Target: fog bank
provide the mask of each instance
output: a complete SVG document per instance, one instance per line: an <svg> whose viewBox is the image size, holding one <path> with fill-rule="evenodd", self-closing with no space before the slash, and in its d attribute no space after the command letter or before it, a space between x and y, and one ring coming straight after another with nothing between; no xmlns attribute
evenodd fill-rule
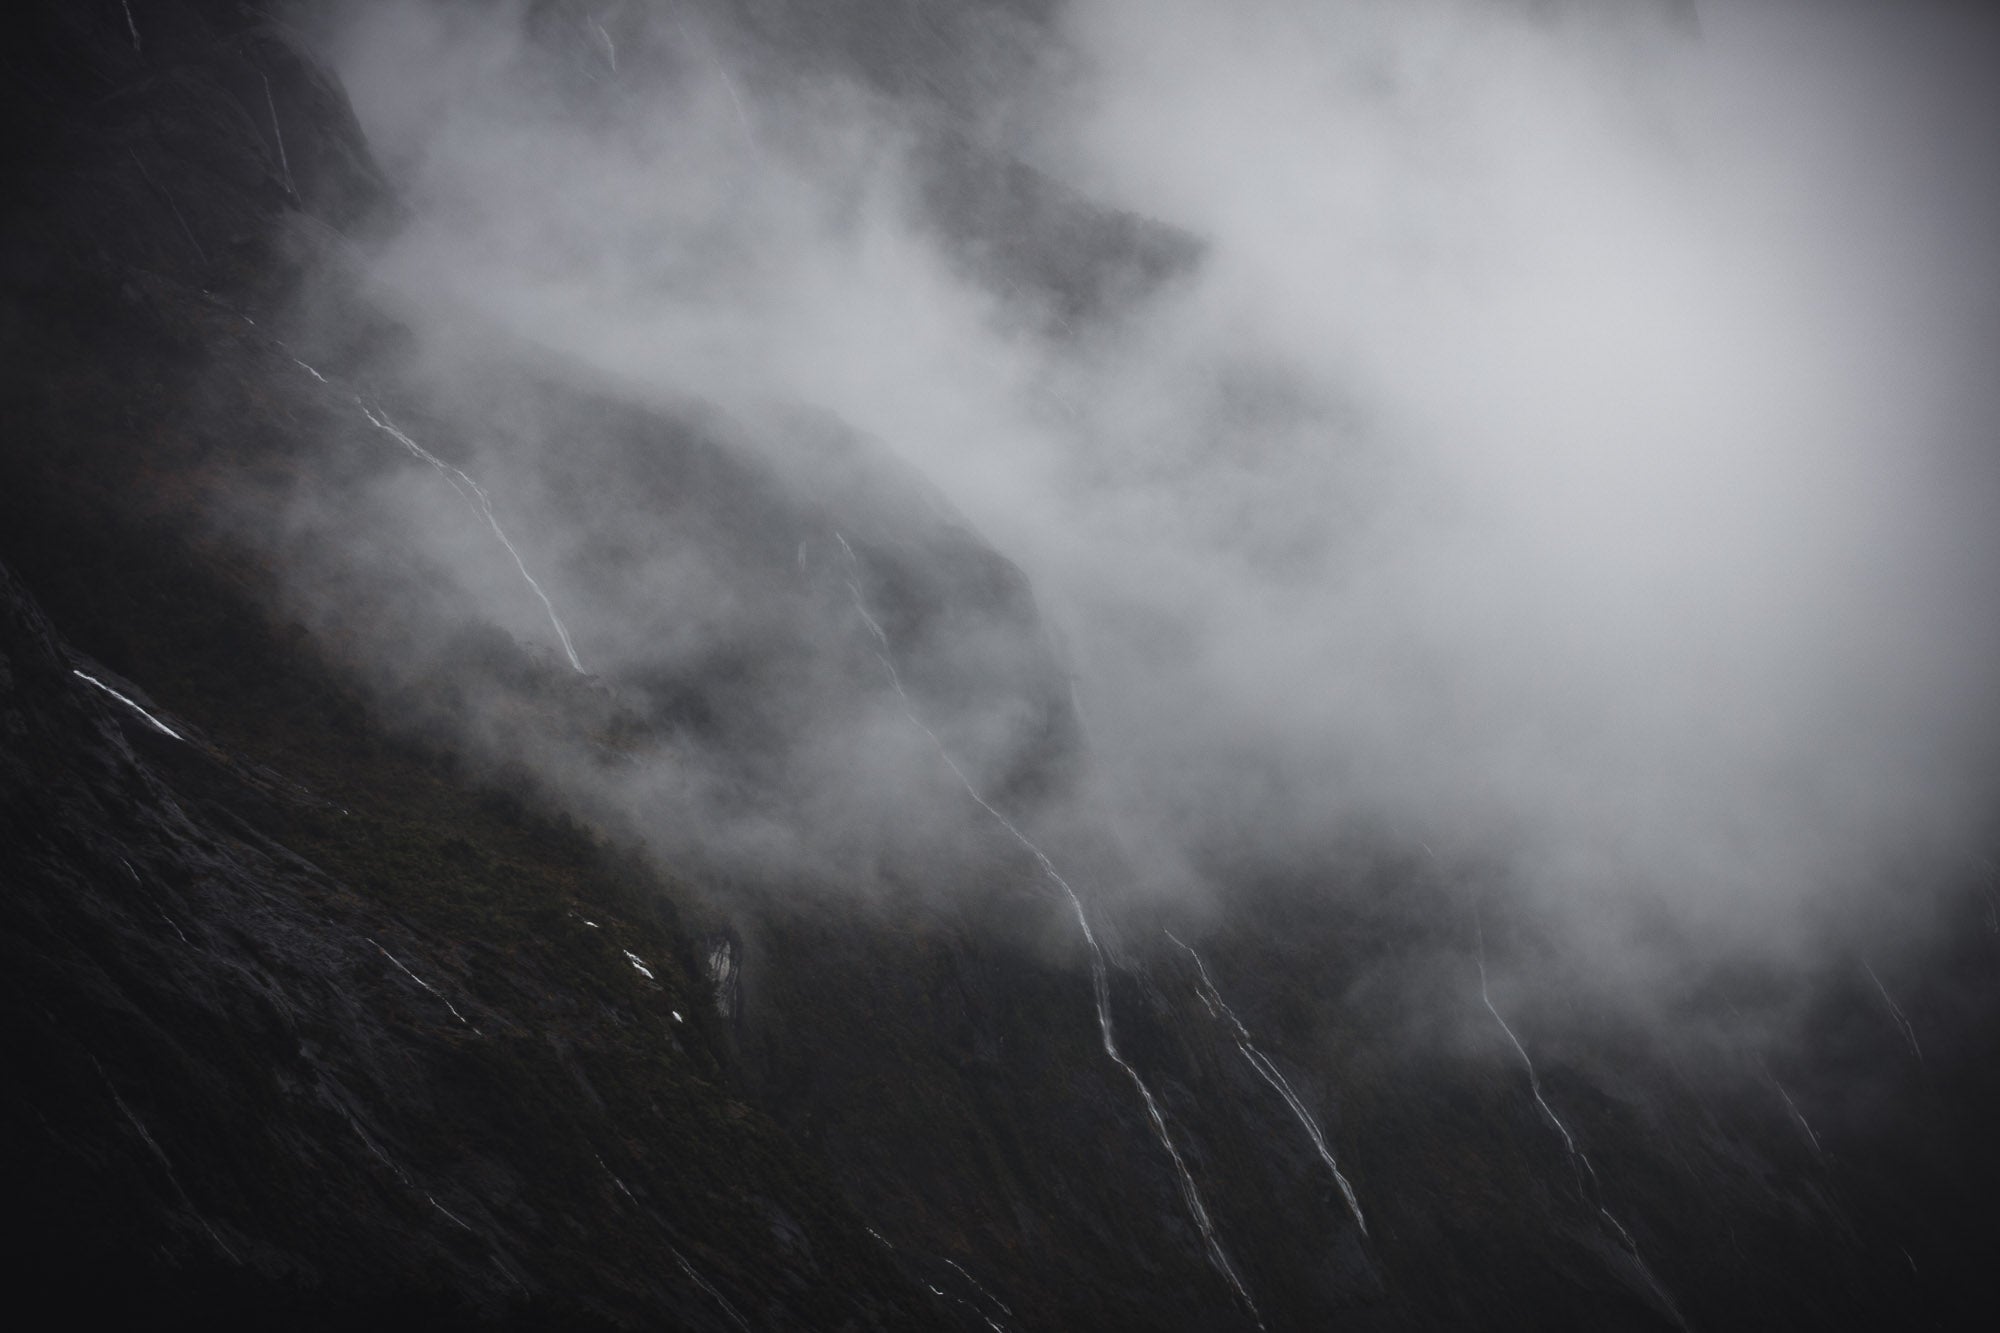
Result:
<svg viewBox="0 0 2000 1333"><path fill-rule="evenodd" d="M320 16L322 35L411 214L373 263L375 289L416 335L407 372L450 402L494 327L610 377L643 402L710 405L762 464L797 477L826 464L801 411L842 422L905 462L1028 576L1073 684L1089 749L1089 811L1147 853L1149 875L1226 895L1228 876L1297 864L1365 829L1568 909L1592 937L1662 908L1699 940L1777 949L1816 920L1885 913L1989 847L1994 748L1996 409L1986 363L1996 322L1989 29L1916 11L1800 5L1702 17L1698 34L1642 3L1585 14L1488 4L1077 0L1057 7L878 5L860 52L809 60L721 5L366 4ZM692 662L774 604L761 589L716 586L691 550L604 586L547 482L575 446L526 422L467 464L508 501L587 663L614 675L655 653ZM738 843L850 849L892 822L943 858L964 813L892 710L863 715L832 689L800 693L787 809ZM939 216L939 142L1029 164L1059 188L1177 239L1188 260L1069 289L1028 280L989 239ZM936 719L993 776L1014 712ZM687 751L663 751L633 790L658 803L703 787ZM408 533L485 600L510 596L411 512ZM592 527L648 529L656 514L620 511L616 487L589 499ZM666 619L697 641L665 643L634 630Z"/></svg>

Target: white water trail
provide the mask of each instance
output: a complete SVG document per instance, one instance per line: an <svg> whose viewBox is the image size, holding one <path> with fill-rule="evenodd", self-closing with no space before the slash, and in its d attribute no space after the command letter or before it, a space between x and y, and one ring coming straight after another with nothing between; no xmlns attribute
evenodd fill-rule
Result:
<svg viewBox="0 0 2000 1333"><path fill-rule="evenodd" d="M72 668L72 674L107 694L136 713L155 729L174 740L185 742L185 738L132 699L82 670Z"/></svg>
<svg viewBox="0 0 2000 1333"><path fill-rule="evenodd" d="M477 1230L439 1203L433 1195L425 1193L426 1200L440 1213L457 1226L471 1234L478 1235Z"/></svg>
<svg viewBox="0 0 2000 1333"><path fill-rule="evenodd" d="M714 70L733 105L747 144L753 155L759 152L760 148L753 124L734 80L720 57L710 45L709 52ZM683 40L691 47L698 44L686 21L684 10L676 8L675 21L681 32Z"/></svg>
<svg viewBox="0 0 2000 1333"><path fill-rule="evenodd" d="M637 1203L636 1197L620 1178L613 1172L603 1160L601 1156L596 1156L599 1164L618 1190L635 1203Z"/></svg>
<svg viewBox="0 0 2000 1333"><path fill-rule="evenodd" d="M339 1112L374 1157L389 1168L406 1187L414 1188L414 1184L410 1178L365 1129L359 1120L341 1099L323 1091L323 1098Z"/></svg>
<svg viewBox="0 0 2000 1333"><path fill-rule="evenodd" d="M1523 1063L1534 1099L1544 1115L1562 1137L1574 1171L1578 1168L1579 1186L1583 1174L1588 1174L1594 1187L1597 1177L1586 1155L1579 1150L1571 1133L1543 1096L1535 1068L1522 1043L1494 1005L1489 995L1483 938L1483 925L1476 902L1474 912L1478 951L1477 957L1482 1001L1513 1046Z"/></svg>
<svg viewBox="0 0 2000 1333"><path fill-rule="evenodd" d="M443 1002L454 1017L477 1035L482 1035L476 1027L470 1023L448 998L420 977L371 937L363 937L386 958L421 988Z"/></svg>
<svg viewBox="0 0 2000 1333"><path fill-rule="evenodd" d="M194 1203L181 1182L170 1158L122 1096L101 1063L92 1055L90 1057L116 1106L160 1164L169 1182L183 1203L216 1245L231 1261L240 1265L243 1261Z"/></svg>
<svg viewBox="0 0 2000 1333"><path fill-rule="evenodd" d="M1114 1035L1106 959L1078 894L1043 851L979 792L937 735L918 715L894 664L886 631L868 610L861 586L859 562L847 539L837 531L833 534L849 565L846 583L856 610L878 643L877 653L908 721L925 735L970 798L1031 856L1047 879L1061 889L1070 904L1089 951L1095 1006L1102 1047L1107 1057L1126 1074L1138 1092L1156 1136L1170 1158L1185 1205L1198 1230L1212 1266L1221 1274L1261 1330L1264 1326L1259 1311L1220 1244L1216 1231L1190 1172L1169 1131L1156 1099L1139 1073L1120 1053Z"/></svg>
<svg viewBox="0 0 2000 1333"><path fill-rule="evenodd" d="M733 948L725 938L715 942L710 948L707 961L717 1012L725 1018L733 1017L737 963Z"/></svg>
<svg viewBox="0 0 2000 1333"><path fill-rule="evenodd" d="M702 1291L712 1299L735 1326L747 1333L751 1333L751 1326L729 1300L707 1279L698 1271L678 1248L669 1244L670 1252L686 1276Z"/></svg>
<svg viewBox="0 0 2000 1333"><path fill-rule="evenodd" d="M948 1257L940 1256L941 1260L960 1274L975 1292L995 1306L1010 1318L1014 1317L1014 1313L1009 1306L994 1295L981 1284L962 1266ZM992 1323L989 1317L987 1323Z"/></svg>
<svg viewBox="0 0 2000 1333"><path fill-rule="evenodd" d="M174 918L155 904L155 911L165 923L169 925L183 944L193 948L192 942ZM136 885L143 887L143 881L127 860L121 857L120 862Z"/></svg>
<svg viewBox="0 0 2000 1333"><path fill-rule="evenodd" d="M264 75L260 73L266 94L267 104L274 133L279 159L287 190L295 202L302 202L291 173L275 103L268 75Z"/></svg>
<svg viewBox="0 0 2000 1333"><path fill-rule="evenodd" d="M136 151L128 148L128 153L146 183L166 201L182 232L205 269L208 265L207 254L194 235L172 194L156 182Z"/></svg>
<svg viewBox="0 0 2000 1333"><path fill-rule="evenodd" d="M1647 1264L1630 1232L1601 1204L1597 1210L1604 1220L1614 1229L1641 1275L1678 1327L1685 1329L1689 1327L1677 1304Z"/></svg>
<svg viewBox="0 0 2000 1333"><path fill-rule="evenodd" d="M751 1333L751 1326L731 1302L693 1266L682 1251L669 1240L666 1247L682 1271L701 1291L714 1300L733 1325L747 1333ZM599 1156L595 1159L620 1192L636 1207L641 1206L636 1196Z"/></svg>
<svg viewBox="0 0 2000 1333"><path fill-rule="evenodd" d="M621 949L621 951L628 960L633 968L650 980L654 978L654 974L641 958L629 951Z"/></svg>
<svg viewBox="0 0 2000 1333"><path fill-rule="evenodd" d="M494 535L512 558L521 576L541 602L572 668L580 674L586 673L568 633L545 590L529 571L522 557L499 523L488 494L468 474L426 450L391 422L385 410L378 416L357 394L355 401L372 425L390 435L420 459L433 467L484 517Z"/></svg>
<svg viewBox="0 0 2000 1333"><path fill-rule="evenodd" d="M964 1298L944 1291L933 1283L926 1281L924 1286L938 1298L949 1301L969 1311L996 1333L1010 1333L988 1313ZM956 1271L976 1293L1005 1313L1010 1318L1014 1317L1011 1308L990 1293L959 1264L946 1256L934 1256ZM900 1249L872 1227L863 1225L867 1234L892 1254L901 1255Z"/></svg>
<svg viewBox="0 0 2000 1333"><path fill-rule="evenodd" d="M1543 1096L1535 1068L1522 1043L1491 1001L1488 985L1481 914L1476 900L1473 904L1482 1001L1520 1057L1527 1074L1534 1099L1544 1115L1561 1136L1567 1149L1580 1192L1617 1235L1645 1282L1677 1325L1684 1329L1689 1327L1677 1305L1646 1262L1631 1234L1603 1204L1601 1183L1587 1156L1578 1148L1570 1131ZM1584 1184L1585 1175L1589 1181L1588 1188Z"/></svg>
<svg viewBox="0 0 2000 1333"><path fill-rule="evenodd" d="M1273 1062L1254 1044L1246 1027L1220 994L1197 951L1168 930L1165 936L1189 955L1196 965L1201 983L1199 994L1212 1015L1226 1019L1233 1029L1235 1045L1246 1061L1280 1096L1304 1129L1319 1156L1332 1175L1363 1236L1368 1235L1368 1228L1354 1189L1340 1168L1317 1122Z"/></svg>
<svg viewBox="0 0 2000 1333"><path fill-rule="evenodd" d="M129 0L121 0L122 6L135 53L143 53L142 45L139 32L136 26L130 6Z"/></svg>
<svg viewBox="0 0 2000 1333"><path fill-rule="evenodd" d="M1779 1094L1791 1116L1806 1136L1816 1156L1824 1158L1824 1152L1815 1132L1782 1083L1765 1068L1764 1073Z"/></svg>
<svg viewBox="0 0 2000 1333"><path fill-rule="evenodd" d="M606 53L610 72L615 74L618 69L616 46L611 36L602 23L593 18L590 23L603 43Z"/></svg>
<svg viewBox="0 0 2000 1333"><path fill-rule="evenodd" d="M1913 1026L1868 962L1864 958L1862 966L1882 997L1901 1034L1919 1063L1923 1064L1923 1055Z"/></svg>

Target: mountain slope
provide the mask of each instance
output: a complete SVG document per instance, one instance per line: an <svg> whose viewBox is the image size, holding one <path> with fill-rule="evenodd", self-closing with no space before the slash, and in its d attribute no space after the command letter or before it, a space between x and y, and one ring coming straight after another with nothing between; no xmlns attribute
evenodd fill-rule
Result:
<svg viewBox="0 0 2000 1333"><path fill-rule="evenodd" d="M916 478L824 418L735 423L489 334L455 399L411 369L423 349L363 278L368 245L399 212L334 79L257 8L136 3L33 7L6 57L14 196L5 220L5 447L0 469L0 988L5 992L7 1192L35 1240L9 1259L16 1289L75 1309L171 1322L754 1328L1632 1328L1971 1322L1992 1243L1995 939L1971 884L1923 951L1881 970L1842 956L1808 979L1798 1040L1756 1039L1760 979L1700 978L1668 1021L1548 1000L1571 992L1554 931L1408 850L1360 835L1295 874L1220 865L1227 912L1118 891L1139 859L1093 821L1087 747L1025 576ZM1073 265L1042 273L997 242L989 263L1054 291L1071 319L1194 261L1195 247L980 158L946 134L939 186L965 229L1073 237ZM756 872L714 845L822 790L795 777L825 716L871 718L909 765L889 796L856 795L849 843L787 848ZM556 613L601 626L661 562L685 556L731 590L730 615L665 600L573 651ZM663 756L708 778L691 816L631 773ZM485 446L528 420L564 447L531 468ZM801 475L764 431L806 438L822 471ZM675 635L697 613L726 628L690 657ZM597 520L615 491L652 520L629 528ZM1021 811L1067 810L1044 851ZM994 745L965 716L1015 721ZM407 502L423 524L376 522Z"/></svg>

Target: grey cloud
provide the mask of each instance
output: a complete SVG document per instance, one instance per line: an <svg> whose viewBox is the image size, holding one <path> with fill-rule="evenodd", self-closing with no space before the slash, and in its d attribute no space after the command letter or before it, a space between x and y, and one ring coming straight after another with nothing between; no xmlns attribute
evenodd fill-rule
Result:
<svg viewBox="0 0 2000 1333"><path fill-rule="evenodd" d="M978 530L1024 569L1072 674L1089 750L1089 808L1042 811L1050 828L1110 820L1145 881L1184 888L1216 864L1283 863L1368 828L1562 906L1585 941L1629 941L1642 914L1664 910L1699 942L1759 949L1898 906L1883 872L1956 864L1982 845L1993 773L1993 397L1969 349L1990 346L1994 273L1969 218L1991 202L1965 148L1916 165L1882 156L1913 114L1902 99L1940 54L1870 46L1862 10L1705 19L1699 39L1641 5L1548 13L1486 4L1078 3L1004 23L1008 76L896 96L692 6L651 26L636 7L606 9L617 71L577 33L509 6L346 6L327 43L414 212L373 262L375 289L416 335L406 374L437 402L488 420L465 463L505 499L589 659L610 671L758 679L768 726L644 755L607 777L549 738L505 738L592 802L691 810L684 836L809 865L828 851L865 880L884 841L933 866L974 823L892 707L860 684L876 667L841 601L807 596L833 552L796 510L718 514L578 498L580 479L642 465L566 435L578 418L468 370L488 338L512 337L637 403L681 415L801 496L897 489L896 510ZM1031 284L1038 260L968 239L979 219L942 216L933 165L940 141L1034 165L1060 188L1158 226L1162 258L1079 302ZM950 681L1025 679L1054 651L1010 619L935 620L910 664L943 734L984 782L1003 784L1048 713L1034 693L951 691ZM387 498L377 513L519 636L536 630L471 533L440 522L434 502ZM712 551L762 523L773 551L717 562ZM771 759L715 773L716 746L762 753ZM1922 105L1972 97L1961 80Z"/></svg>

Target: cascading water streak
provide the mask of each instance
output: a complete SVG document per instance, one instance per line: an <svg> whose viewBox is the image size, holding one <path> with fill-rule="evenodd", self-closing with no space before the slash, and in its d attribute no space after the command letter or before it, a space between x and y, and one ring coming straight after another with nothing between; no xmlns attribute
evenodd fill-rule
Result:
<svg viewBox="0 0 2000 1333"><path fill-rule="evenodd" d="M168 206L191 249L205 268L209 262L206 252L194 235L172 194L156 181L137 152L128 148L128 154L145 182Z"/></svg>
<svg viewBox="0 0 2000 1333"><path fill-rule="evenodd" d="M715 73L722 84L733 106L747 145L754 156L759 150L758 140L746 106L726 65L710 48ZM685 15L676 9L675 20L684 40L692 47L696 41L686 22Z"/></svg>
<svg viewBox="0 0 2000 1333"><path fill-rule="evenodd" d="M455 1225L470 1234L478 1235L476 1229L452 1212L436 1199L434 1195L426 1193L425 1198L434 1209Z"/></svg>
<svg viewBox="0 0 2000 1333"><path fill-rule="evenodd" d="M287 191L295 202L301 201L301 197L293 179L269 79L266 74L262 79L280 164Z"/></svg>
<svg viewBox="0 0 2000 1333"><path fill-rule="evenodd" d="M968 1311L995 1333L1011 1333L992 1314L960 1296L945 1291L933 1282L926 1281L925 1286L938 1299L950 1302ZM1003 1312L1009 1319L1013 1318L1012 1310L973 1278L963 1267L946 1256L934 1256L955 1271L977 1295ZM891 1254L901 1256L901 1249L872 1227L864 1226L866 1233Z"/></svg>
<svg viewBox="0 0 2000 1333"><path fill-rule="evenodd" d="M668 1242L667 1249L682 1271L696 1287L715 1302L732 1325L749 1333L751 1326L741 1313L727 1297L696 1269L678 1246ZM644 1207L633 1192L599 1155L596 1159L614 1185L634 1208Z"/></svg>
<svg viewBox="0 0 2000 1333"><path fill-rule="evenodd" d="M1792 1117L1805 1134L1813 1149L1815 1155L1823 1155L1823 1150L1815 1132L1783 1085L1773 1077L1772 1081Z"/></svg>
<svg viewBox="0 0 2000 1333"><path fill-rule="evenodd" d="M979 792L933 729L921 719L907 693L890 654L890 641L883 627L868 610L861 586L858 558L843 534L834 532L849 567L846 583L856 610L878 644L877 653L907 720L925 735L969 797L1033 858L1045 877L1062 891L1071 907L1089 951L1091 979L1102 1048L1109 1059L1128 1076L1139 1095L1156 1137L1171 1160L1183 1201L1202 1238L1210 1263L1223 1277L1261 1330L1264 1326L1259 1311L1219 1241L1217 1232L1185 1161L1173 1139L1155 1097L1137 1070L1124 1058L1117 1045L1111 1012L1107 962L1080 898L1046 853Z"/></svg>
<svg viewBox="0 0 2000 1333"><path fill-rule="evenodd" d="M1534 1099L1544 1115L1562 1137L1576 1176L1579 1192L1613 1231L1645 1282L1677 1325L1684 1328L1688 1326L1677 1305L1645 1260L1629 1230L1612 1214L1603 1202L1601 1183L1587 1156L1578 1147L1570 1131L1543 1096L1536 1070L1523 1044L1493 1003L1489 994L1481 914L1475 901L1474 914L1481 995L1484 1005L1505 1034L1522 1060Z"/></svg>
<svg viewBox="0 0 2000 1333"><path fill-rule="evenodd" d="M581 674L585 672L568 633L545 590L529 571L518 550L500 525L489 497L483 488L466 473L426 450L392 422L384 411L378 416L357 394L355 401L372 425L390 435L417 457L437 470L469 504L474 505L513 560L521 576L542 603L572 669Z"/></svg>
<svg viewBox="0 0 2000 1333"><path fill-rule="evenodd" d="M91 1060L117 1108L161 1167L168 1181L184 1205L200 1224L213 1242L233 1263L242 1264L242 1259L196 1205L183 1184L169 1156L121 1094L102 1064L93 1054Z"/></svg>
<svg viewBox="0 0 2000 1333"><path fill-rule="evenodd" d="M1902 1036L1919 1063L1923 1063L1923 1054L1912 1024L1869 963L1863 959L1862 966L1880 994Z"/></svg>
<svg viewBox="0 0 2000 1333"><path fill-rule="evenodd" d="M107 694L136 713L156 730L173 739L184 742L185 738L132 699L93 676L73 667L72 674Z"/></svg>
<svg viewBox="0 0 2000 1333"><path fill-rule="evenodd" d="M1008 1305L977 1281L964 1267L948 1257L939 1256L942 1261L956 1271L974 1291L997 1308L1009 1318L1014 1318L1014 1312ZM990 1317L982 1316L986 1318L990 1326L993 1322Z"/></svg>
<svg viewBox="0 0 2000 1333"><path fill-rule="evenodd" d="M1201 989L1198 993L1213 1015L1227 1020L1233 1030L1233 1038L1239 1052L1255 1072L1276 1091L1303 1127L1319 1156L1330 1172L1362 1234L1368 1235L1368 1227L1352 1185L1341 1170L1317 1122L1273 1062L1254 1044L1246 1027L1220 994L1197 951L1169 930L1165 936L1192 958L1199 974Z"/></svg>
<svg viewBox="0 0 2000 1333"><path fill-rule="evenodd" d="M444 994L425 981L378 942L371 937L363 937L387 959L422 989L442 1002L456 1019L463 1025L471 1029L475 1035L481 1035L478 1028L469 1021Z"/></svg>
<svg viewBox="0 0 2000 1333"><path fill-rule="evenodd" d="M1518 1037L1492 1002L1489 991L1483 937L1483 925L1476 902L1474 911L1481 996L1484 1005L1510 1041L1523 1063L1534 1100L1546 1118L1561 1136L1581 1186L1582 1176L1587 1174L1594 1186L1597 1182L1596 1174L1586 1155L1579 1150L1570 1131L1543 1096L1538 1076L1532 1061Z"/></svg>
<svg viewBox="0 0 2000 1333"><path fill-rule="evenodd" d="M1643 1278L1678 1326L1684 1329L1689 1327L1677 1304L1646 1262L1631 1234L1606 1207L1600 1204L1597 1211L1615 1232Z"/></svg>

